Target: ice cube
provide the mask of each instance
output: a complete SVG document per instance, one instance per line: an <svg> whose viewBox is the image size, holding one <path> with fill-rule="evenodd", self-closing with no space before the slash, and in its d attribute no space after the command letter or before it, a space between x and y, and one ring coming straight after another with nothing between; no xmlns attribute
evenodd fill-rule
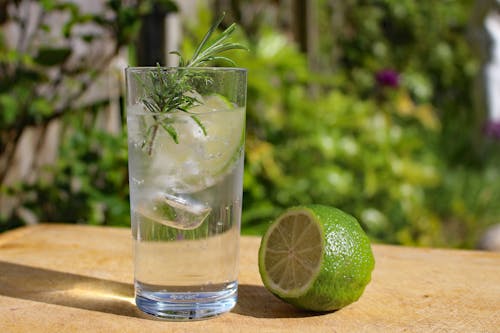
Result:
<svg viewBox="0 0 500 333"><path fill-rule="evenodd" d="M193 199L185 196L169 194L170 193L158 193L154 198L145 204L139 206L135 208L136 213L140 214L144 217L167 226L184 230L190 230L198 228L205 220L211 212L211 207Z"/></svg>

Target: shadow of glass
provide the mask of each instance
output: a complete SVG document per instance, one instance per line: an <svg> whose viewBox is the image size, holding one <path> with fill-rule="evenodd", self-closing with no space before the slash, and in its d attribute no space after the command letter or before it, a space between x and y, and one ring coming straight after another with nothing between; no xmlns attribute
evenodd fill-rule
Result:
<svg viewBox="0 0 500 333"><path fill-rule="evenodd" d="M240 284L238 288L238 302L232 312L237 314L259 318L299 318L316 316L326 314L324 313L317 313L301 310L293 306L282 301L269 292L265 287L257 285Z"/></svg>
<svg viewBox="0 0 500 333"><path fill-rule="evenodd" d="M125 283L79 275L0 261L0 295L46 303L59 305L126 316L142 318L148 318L135 306L133 285Z"/></svg>
<svg viewBox="0 0 500 333"><path fill-rule="evenodd" d="M136 307L134 297L134 286L130 284L69 273L0 261L0 295L16 298L76 308L144 319L156 319L145 314ZM238 302L232 312L237 314L259 318L297 318L321 315L321 313L306 312L281 301L263 287L256 285L240 284L238 290Z"/></svg>

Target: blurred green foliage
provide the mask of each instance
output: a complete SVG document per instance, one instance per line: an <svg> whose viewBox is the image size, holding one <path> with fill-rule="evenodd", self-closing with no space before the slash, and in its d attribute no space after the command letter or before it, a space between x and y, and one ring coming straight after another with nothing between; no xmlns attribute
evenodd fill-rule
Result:
<svg viewBox="0 0 500 333"><path fill-rule="evenodd" d="M264 23L249 36L241 29L237 38L249 46L250 52L235 52L230 55L242 67L248 68L247 132L242 230L247 234L260 234L271 220L285 207L313 202L337 206L358 217L370 237L377 241L413 245L473 247L480 232L489 225L498 222L500 196L499 143L481 140L480 123L483 116L474 110L472 97L473 83L478 67L465 38L472 1L421 2L416 0L343 1L342 25L334 28L334 36L321 34L319 43L324 70L320 73L310 72L307 58L272 22ZM98 105L63 116L66 129L58 161L34 184L18 184L2 190L15 196L41 220L118 225L129 225L127 191L126 141L124 134L113 136L95 128L86 119L98 113L102 106ZM16 76L16 84L8 86L0 81L0 105L7 111L0 113L2 130L18 120L19 100L26 100L24 95L46 79L30 71ZM188 27L182 48L188 55L209 26L212 18L209 11L201 10L195 25ZM31 98L25 112L42 121L53 114L54 100ZM65 62L66 52L38 55L38 66L52 66L53 62ZM333 29L326 0L321 0L320 29ZM24 63L23 68L31 69L37 58L18 54L0 60ZM385 85L375 76L389 69L396 74L397 85ZM124 18L119 39L126 44L134 35ZM5 216L0 228L21 224L20 220ZM138 8L129 9L134 28L139 19Z"/></svg>
<svg viewBox="0 0 500 333"><path fill-rule="evenodd" d="M424 243L439 236L439 220L426 206L425 191L439 184L438 159L429 148L437 139L440 122L429 104L416 104L405 87L394 90L372 84L372 98L366 98L341 88L350 81L342 77L343 73L324 78L308 74L306 58L286 41L282 35L267 30L255 46L254 52L238 62L249 69L249 102L248 108L247 161L245 172L244 217L244 230L253 229L260 231L266 226L262 221L271 219L283 207L305 203L319 203L337 206L357 216L371 236L382 241L402 243ZM422 235L407 235L417 230L424 230ZM318 90L314 95L311 91L312 86Z"/></svg>
<svg viewBox="0 0 500 333"><path fill-rule="evenodd" d="M118 0L109 0L104 3L101 13L85 11L71 1L44 0L35 5L21 1L8 1L1 4L8 16L2 16L0 23L0 118L0 187L2 199L15 209L0 212L0 231L22 225L31 215L42 221L90 223L94 224L129 225L127 175L127 153L125 133L118 136L108 133L96 126L95 118L109 104L107 100L94 100L90 104L82 99L90 86L101 76L121 48L132 43L139 30L142 17L150 12L155 1L143 1L126 5ZM28 177L13 183L8 180L8 166L16 162L16 148L25 132L37 128L44 134L55 119L60 122L62 140L57 161L42 168L36 177ZM101 49L103 37L108 38L108 48L97 53L97 59L87 52L80 55L75 46L84 44L88 49ZM3 30L9 23L18 25L18 35L5 36L8 30ZM50 23L54 17L62 23L58 27ZM41 143L36 143L35 154L40 154ZM33 156L20 156L29 160Z"/></svg>
<svg viewBox="0 0 500 333"><path fill-rule="evenodd" d="M337 206L355 215L373 239L384 242L416 245L473 247L478 236L488 225L498 222L499 213L496 203L500 198L498 159L498 143L477 142L483 139L479 130L484 115L473 108L472 91L478 65L465 38L472 2L421 3L414 1L352 1L344 2L343 25L335 31L335 38L325 33L320 38L321 56L330 55L335 48L335 59L329 59L324 73L310 73L305 55L269 22L247 39L251 53L233 53L239 65L249 69L247 117L247 148L244 185L243 233L261 234L271 220L285 207L312 202ZM399 74L397 87L385 86L376 80L376 74L388 69ZM194 32L198 39L211 20L203 15ZM326 16L320 24L322 31L330 29L327 10L321 10ZM194 47L188 43L187 51Z"/></svg>
<svg viewBox="0 0 500 333"><path fill-rule="evenodd" d="M125 226L130 225L128 197L127 149L125 132L119 135L112 135L101 129L83 125L86 114L81 114L67 119L66 124L68 131L59 151L60 156L54 165L48 166L45 171L46 175L33 184L23 182L18 189L17 195L22 197L26 208L45 221L87 223L85 224Z"/></svg>

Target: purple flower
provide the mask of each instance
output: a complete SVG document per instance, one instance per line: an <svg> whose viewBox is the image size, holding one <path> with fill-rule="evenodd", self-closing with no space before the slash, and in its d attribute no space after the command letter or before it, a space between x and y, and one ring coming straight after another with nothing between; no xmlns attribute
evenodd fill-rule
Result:
<svg viewBox="0 0 500 333"><path fill-rule="evenodd" d="M399 86L399 73L394 70L390 69L385 69L378 71L375 76L377 82L380 86L384 87L388 87L395 88Z"/></svg>
<svg viewBox="0 0 500 333"><path fill-rule="evenodd" d="M496 139L500 139L500 120L494 120L486 123L484 128L484 132L486 136Z"/></svg>

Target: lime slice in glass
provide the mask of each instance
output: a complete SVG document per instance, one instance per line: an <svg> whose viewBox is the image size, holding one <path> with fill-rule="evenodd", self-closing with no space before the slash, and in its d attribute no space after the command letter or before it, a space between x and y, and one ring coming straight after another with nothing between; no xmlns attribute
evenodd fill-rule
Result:
<svg viewBox="0 0 500 333"><path fill-rule="evenodd" d="M241 155L244 143L245 125L245 114L243 108L236 108L224 97L220 95L212 95L204 98L204 104L190 110L200 121L204 128L206 133L206 139L202 145L203 158L200 162L201 168L207 171L208 175L216 177L225 173Z"/></svg>
<svg viewBox="0 0 500 333"><path fill-rule="evenodd" d="M177 193L190 193L197 192L217 184L230 172L242 156L244 147L245 121L245 115L244 108L237 108L230 104L224 97L217 95L203 96L203 104L190 109L188 113L183 112L167 115L178 135L178 143L174 142L168 133L159 130L155 143L151 174L154 178L152 182L167 191Z"/></svg>

